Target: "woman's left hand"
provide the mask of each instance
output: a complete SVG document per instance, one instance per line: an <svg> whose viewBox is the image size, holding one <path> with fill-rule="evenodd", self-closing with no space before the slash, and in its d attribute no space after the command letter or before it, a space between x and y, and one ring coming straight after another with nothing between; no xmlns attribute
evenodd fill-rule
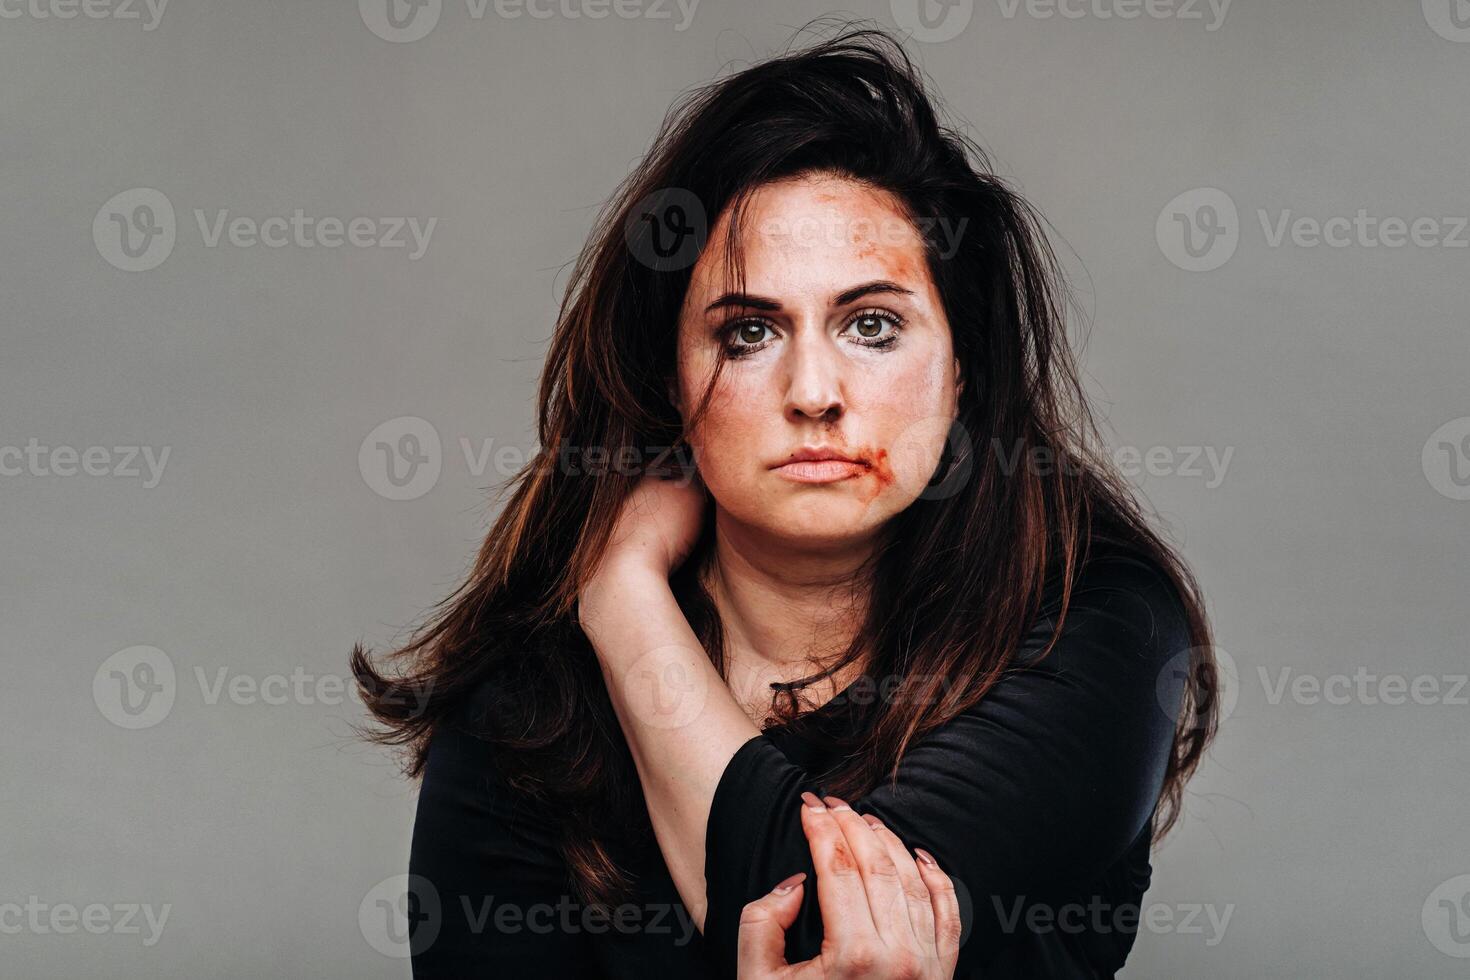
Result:
<svg viewBox="0 0 1470 980"><path fill-rule="evenodd" d="M807 792L801 818L813 855L824 934L819 957L791 965L784 958L785 932L795 921L802 903L802 874L783 881L775 890L745 906L739 923L738 980L829 980L855 978L881 978L885 980L949 980L956 970L962 927L956 891L948 875L922 849L917 863L899 838L872 815L860 815L832 796L825 804Z"/></svg>

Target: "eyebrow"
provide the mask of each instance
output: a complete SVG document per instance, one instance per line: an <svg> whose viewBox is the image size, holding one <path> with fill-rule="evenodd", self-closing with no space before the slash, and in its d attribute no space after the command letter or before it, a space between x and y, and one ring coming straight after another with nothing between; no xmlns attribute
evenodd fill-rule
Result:
<svg viewBox="0 0 1470 980"><path fill-rule="evenodd" d="M834 300L833 306L844 306L866 296L874 294L890 294L913 295L913 291L889 280L876 280L852 287L837 295ZM780 311L783 305L777 300L751 294L730 292L722 295L706 307L706 313L728 307L748 308L769 311Z"/></svg>

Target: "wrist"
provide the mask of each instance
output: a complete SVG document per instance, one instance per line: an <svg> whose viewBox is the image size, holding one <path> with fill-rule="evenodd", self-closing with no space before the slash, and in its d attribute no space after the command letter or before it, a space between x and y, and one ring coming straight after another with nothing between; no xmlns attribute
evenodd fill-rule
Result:
<svg viewBox="0 0 1470 980"><path fill-rule="evenodd" d="M593 628L610 613L631 608L634 601L655 595L659 589L669 590L668 574L647 561L630 557L603 562L579 591L577 610L579 623L590 636Z"/></svg>

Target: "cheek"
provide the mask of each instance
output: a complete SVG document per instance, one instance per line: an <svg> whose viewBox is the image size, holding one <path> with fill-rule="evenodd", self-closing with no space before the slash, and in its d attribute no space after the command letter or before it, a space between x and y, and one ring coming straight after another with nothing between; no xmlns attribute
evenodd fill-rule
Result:
<svg viewBox="0 0 1470 980"><path fill-rule="evenodd" d="M729 364L713 390L707 409L698 426L685 434L693 451L702 478L713 495L722 502L740 492L740 487L749 480L755 448L761 444L758 432L770 410L762 400L762 388L736 366ZM686 403L692 410L703 393L702 386L684 392Z"/></svg>
<svg viewBox="0 0 1470 980"><path fill-rule="evenodd" d="M872 431L876 448L884 453L883 467L895 492L910 500L923 491L937 466L954 420L955 400L952 360L947 356L926 359L879 381L875 379L868 416L874 423Z"/></svg>

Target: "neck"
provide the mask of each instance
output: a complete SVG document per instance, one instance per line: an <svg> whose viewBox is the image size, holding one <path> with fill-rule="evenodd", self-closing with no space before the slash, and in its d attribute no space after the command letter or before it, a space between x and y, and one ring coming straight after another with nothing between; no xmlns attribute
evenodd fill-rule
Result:
<svg viewBox="0 0 1470 980"><path fill-rule="evenodd" d="M870 591L866 570L876 542L870 539L814 549L810 544L778 539L732 520L717 508L713 552L703 578L723 624L727 665L747 675L745 683L756 689L772 680L792 681L827 668L847 648L866 615ZM833 676L832 694L863 667L861 660Z"/></svg>

